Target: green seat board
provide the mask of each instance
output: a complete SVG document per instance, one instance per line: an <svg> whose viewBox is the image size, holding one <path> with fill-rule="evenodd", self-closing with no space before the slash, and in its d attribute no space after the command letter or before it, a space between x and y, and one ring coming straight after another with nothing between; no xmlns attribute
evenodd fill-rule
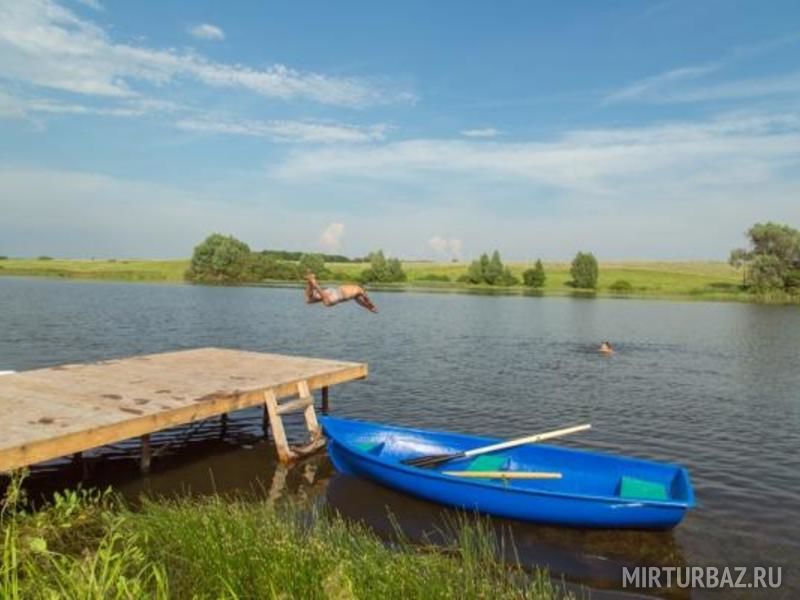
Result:
<svg viewBox="0 0 800 600"><path fill-rule="evenodd" d="M495 471L502 470L508 459L507 457L500 455L481 455L473 460L466 469L468 471Z"/></svg>
<svg viewBox="0 0 800 600"><path fill-rule="evenodd" d="M376 448L380 444L378 443L369 441L367 442L357 442L352 445L359 450L367 453Z"/></svg>
<svg viewBox="0 0 800 600"><path fill-rule="evenodd" d="M649 481L627 476L623 476L621 479L620 493L618 494L623 498L629 498L653 500L669 500L665 484Z"/></svg>

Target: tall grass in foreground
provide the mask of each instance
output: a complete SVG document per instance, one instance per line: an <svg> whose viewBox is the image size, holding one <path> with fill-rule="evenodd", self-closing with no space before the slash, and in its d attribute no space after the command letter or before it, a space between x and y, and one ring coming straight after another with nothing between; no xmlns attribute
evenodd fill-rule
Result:
<svg viewBox="0 0 800 600"><path fill-rule="evenodd" d="M160 501L147 500L135 512L108 494L70 493L58 496L52 505L25 515L7 500L0 521L3 543L3 560L0 575L0 598L31 598L304 598L516 598L549 599L566 595L542 572L527 573L518 566L496 559L497 541L485 525L461 523L451 547L444 552L412 546L402 540L389 547L365 528L332 516L315 514L296 505L273 506L263 501L217 497Z"/></svg>

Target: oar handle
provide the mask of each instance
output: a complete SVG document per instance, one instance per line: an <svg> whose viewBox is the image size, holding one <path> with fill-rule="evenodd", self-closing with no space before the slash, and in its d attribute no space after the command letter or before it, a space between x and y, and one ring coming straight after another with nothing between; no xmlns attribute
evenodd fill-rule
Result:
<svg viewBox="0 0 800 600"><path fill-rule="evenodd" d="M537 442L587 430L591 428L591 423L571 427L533 435L479 448L474 449L464 452L464 457L470 457L478 455L497 451L522 445Z"/></svg>
<svg viewBox="0 0 800 600"><path fill-rule="evenodd" d="M562 479L562 473L558 472L530 472L508 471L442 471L442 474L456 477L482 479Z"/></svg>

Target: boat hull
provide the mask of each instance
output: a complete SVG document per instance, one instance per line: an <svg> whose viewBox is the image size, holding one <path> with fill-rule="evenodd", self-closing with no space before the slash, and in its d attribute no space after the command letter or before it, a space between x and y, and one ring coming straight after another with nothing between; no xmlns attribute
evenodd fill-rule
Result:
<svg viewBox="0 0 800 600"><path fill-rule="evenodd" d="M512 483L493 482L461 479L444 475L438 471L409 467L392 457L383 460L351 444L343 430L348 428L346 420L325 418L323 425L329 438L328 453L335 467L341 472L369 479L386 486L434 502L465 510L513 519L573 527L610 528L668 529L679 523L692 503L693 497L686 502L653 502L585 495L552 493L557 484L541 484L538 490L535 483L526 487ZM402 432L402 428L389 428L391 436ZM480 445L486 440L478 437ZM408 430L418 434L418 430Z"/></svg>

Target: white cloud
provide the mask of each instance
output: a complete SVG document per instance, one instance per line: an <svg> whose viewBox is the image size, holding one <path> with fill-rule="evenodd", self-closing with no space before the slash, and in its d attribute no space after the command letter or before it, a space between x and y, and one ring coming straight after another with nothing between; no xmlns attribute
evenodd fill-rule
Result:
<svg viewBox="0 0 800 600"><path fill-rule="evenodd" d="M132 97L140 94L135 86L141 83L160 86L186 79L217 88L236 88L275 98L288 99L301 98L332 105L355 106L409 99L406 95L388 93L360 80L299 71L277 63L265 69L256 69L243 65L214 62L197 53L165 49L157 49L114 42L103 28L78 16L71 11L51 0L0 0L0 76L33 85L79 93L110 97Z"/></svg>
<svg viewBox="0 0 800 600"><path fill-rule="evenodd" d="M323 231L320 237L319 242L322 247L328 251L338 251L341 247L341 242L344 232L344 224L336 222L332 222Z"/></svg>
<svg viewBox="0 0 800 600"><path fill-rule="evenodd" d="M455 238L447 238L436 235L431 238L428 242L429 248L433 250L437 257L447 259L460 259L462 255L463 245L462 240Z"/></svg>
<svg viewBox="0 0 800 600"><path fill-rule="evenodd" d="M26 112L24 103L15 97L7 94L0 90L0 118L7 118L18 119L25 118Z"/></svg>
<svg viewBox="0 0 800 600"><path fill-rule="evenodd" d="M699 258L725 258L729 249L741 244L742 232L759 219L800 224L800 114L752 114L736 113L705 121L660 124L646 127L573 131L553 140L525 143L424 139L369 145L315 149L297 148L271 172L276 181L293 188L343 198L365 210L372 209L389 223L374 232L386 238L379 243L409 254L423 244L440 251L446 248L445 236L421 240L415 235L420 223L439 231L454 231L476 251L497 247L508 259L536 256L569 258L580 247L590 248L602 257Z"/></svg>
<svg viewBox="0 0 800 600"><path fill-rule="evenodd" d="M606 103L650 99L664 95L669 86L679 82L698 79L720 69L720 64L713 64L678 68L650 77L635 82L607 96Z"/></svg>
<svg viewBox="0 0 800 600"><path fill-rule="evenodd" d="M104 11L104 6L97 0L76 0L78 3L97 11Z"/></svg>
<svg viewBox="0 0 800 600"><path fill-rule="evenodd" d="M631 102L676 103L690 103L712 101L726 101L771 96L800 94L800 70L773 76L746 78L723 81L698 81L718 70L719 64L700 67L688 67L674 70L636 82L607 96L604 103Z"/></svg>
<svg viewBox="0 0 800 600"><path fill-rule="evenodd" d="M793 114L765 115L738 113L703 122L675 123L636 128L586 130L570 132L551 142L508 143L429 139L410 140L383 144L294 151L272 171L280 179L298 181L313 178L322 181L345 177L364 181L405 182L426 180L459 174L461 178L509 185L513 182L559 190L596 194L619 194L623 183L641 185L651 181L671 187L684 178L707 181L712 178L732 183L760 169L779 171L800 156L800 116Z"/></svg>
<svg viewBox="0 0 800 600"><path fill-rule="evenodd" d="M262 121L258 120L222 120L208 117L200 118L182 119L176 122L176 127L188 131L208 133L264 137L274 141L289 142L344 143L355 143L382 140L387 129L386 125L376 125L365 127L348 125L285 120Z"/></svg>
<svg viewBox="0 0 800 600"><path fill-rule="evenodd" d="M212 41L220 41L225 39L225 34L222 29L214 25L205 23L192 26L188 28L188 33L197 39Z"/></svg>
<svg viewBox="0 0 800 600"><path fill-rule="evenodd" d="M25 119L32 121L40 129L44 129L44 123L38 118L44 115L76 115L85 116L92 115L124 118L131 117L139 117L150 114L163 113L186 112L187 108L173 102L142 97L124 98L112 105L96 105L62 101L45 98L29 98L10 95L0 90L0 118Z"/></svg>
<svg viewBox="0 0 800 600"><path fill-rule="evenodd" d="M621 102L680 103L691 103L713 101L733 101L753 98L800 94L800 71L792 71L766 76L723 79L724 72L733 65L744 60L751 60L764 54L775 52L784 46L796 44L800 41L800 34L795 33L769 40L756 44L734 48L719 60L705 64L676 68L632 83L608 95L605 99L606 104Z"/></svg>
<svg viewBox="0 0 800 600"><path fill-rule="evenodd" d="M497 129L493 128L482 128L478 129L471 129L463 130L460 132L462 136L473 138L491 138L496 137L502 133L502 132Z"/></svg>

